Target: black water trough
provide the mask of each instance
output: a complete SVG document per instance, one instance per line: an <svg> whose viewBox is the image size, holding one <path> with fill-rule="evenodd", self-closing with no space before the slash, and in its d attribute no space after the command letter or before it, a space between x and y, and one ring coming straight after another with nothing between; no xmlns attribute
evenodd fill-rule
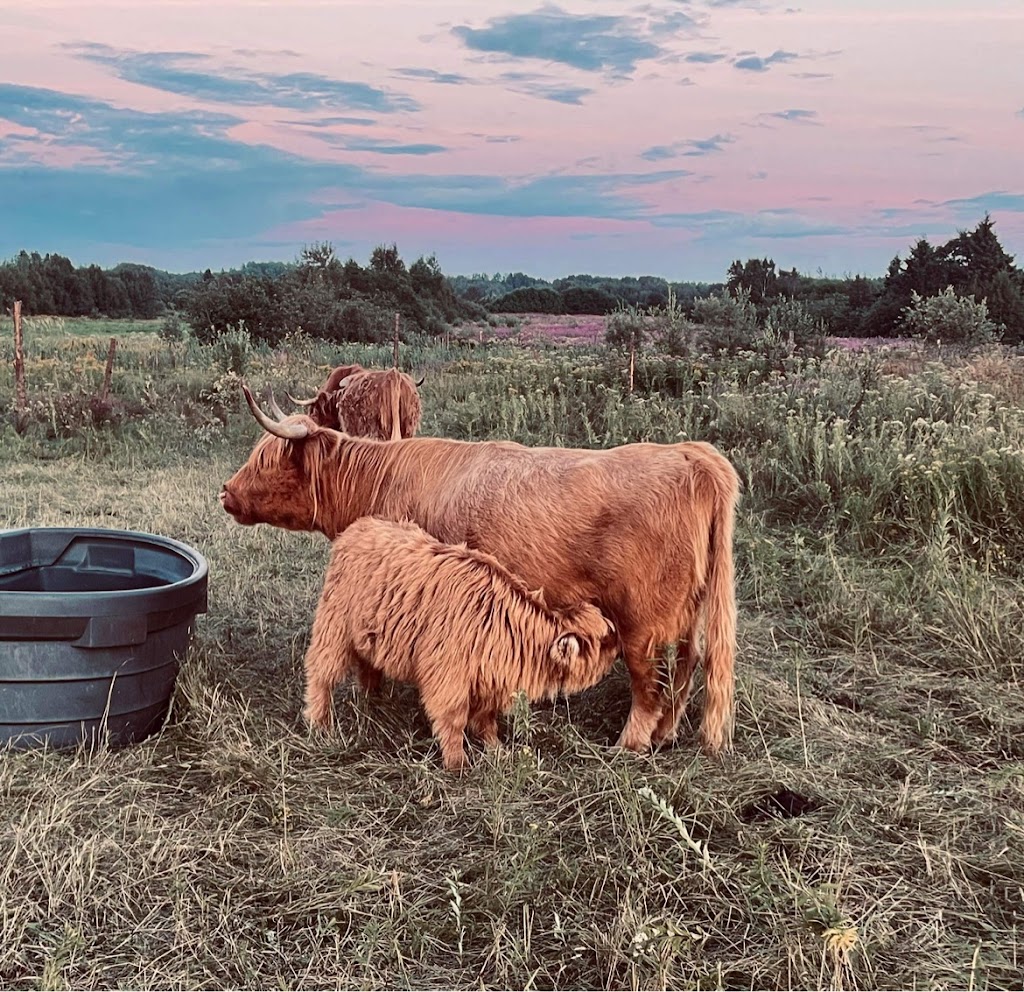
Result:
<svg viewBox="0 0 1024 992"><path fill-rule="evenodd" d="M158 730L166 716L180 661L187 650L195 616L207 609L208 564L202 555L183 543L151 534L108 529L30 528L0 532L0 747L73 746L105 741L113 745L135 743Z"/></svg>

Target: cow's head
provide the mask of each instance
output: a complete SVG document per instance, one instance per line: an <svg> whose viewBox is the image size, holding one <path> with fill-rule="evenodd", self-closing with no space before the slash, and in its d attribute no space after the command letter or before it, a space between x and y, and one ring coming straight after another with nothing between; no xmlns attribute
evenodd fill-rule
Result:
<svg viewBox="0 0 1024 992"><path fill-rule="evenodd" d="M366 404L366 388L372 382L381 383L381 377L390 374L390 370L369 370L357 364L337 366L314 396L307 399L299 399L287 393L288 399L295 405L306 408L307 415L320 426L357 434L368 433L372 436L378 436L375 431L368 431L345 423L346 393L350 392L361 397L357 405ZM417 388L425 381L425 375L415 382L404 374L400 374L402 379L406 379ZM404 432L406 436L418 427L419 413L411 431Z"/></svg>
<svg viewBox="0 0 1024 992"><path fill-rule="evenodd" d="M559 675L563 692L567 694L580 691L596 683L610 668L619 652L619 637L615 626L594 604L585 603L557 613L560 632L549 650L549 656Z"/></svg>
<svg viewBox="0 0 1024 992"><path fill-rule="evenodd" d="M323 392L331 392L343 387L343 382L350 379L356 374L368 371L358 364L353 364L335 367L322 388Z"/></svg>
<svg viewBox="0 0 1024 992"><path fill-rule="evenodd" d="M324 384L313 397L306 399L298 399L286 393L289 400L298 406L305 407L308 416L320 426L338 430L343 430L339 408L339 402L346 388L355 377L368 371L358 364L337 366L330 374Z"/></svg>
<svg viewBox="0 0 1024 992"><path fill-rule="evenodd" d="M246 400L254 417L267 433L259 440L246 462L223 486L219 496L222 507L239 523L245 525L265 523L291 530L325 530L323 484L325 463L341 442L343 435L318 425L306 415L294 415L274 420L260 409L247 386L242 385Z"/></svg>

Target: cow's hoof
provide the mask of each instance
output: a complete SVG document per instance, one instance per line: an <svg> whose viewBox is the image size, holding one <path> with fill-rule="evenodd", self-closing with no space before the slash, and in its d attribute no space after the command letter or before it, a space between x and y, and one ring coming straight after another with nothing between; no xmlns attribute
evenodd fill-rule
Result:
<svg viewBox="0 0 1024 992"><path fill-rule="evenodd" d="M633 733L628 734L624 730L614 746L618 749L629 751L636 753L645 753L651 751L651 743L650 739Z"/></svg>

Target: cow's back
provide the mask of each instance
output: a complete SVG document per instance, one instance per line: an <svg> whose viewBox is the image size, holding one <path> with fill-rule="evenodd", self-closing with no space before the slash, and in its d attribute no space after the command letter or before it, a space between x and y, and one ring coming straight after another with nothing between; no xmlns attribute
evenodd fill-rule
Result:
<svg viewBox="0 0 1024 992"><path fill-rule="evenodd" d="M442 541L464 543L493 555L532 588L542 587L551 606L563 607L585 599L605 607L616 622L621 624L654 584L669 583L684 585L703 568L709 522L707 501L696 500L701 478L732 467L712 447L697 443L669 445L639 444L600 450L533 448L504 443L479 447L477 457L423 496L418 517L423 526Z"/></svg>

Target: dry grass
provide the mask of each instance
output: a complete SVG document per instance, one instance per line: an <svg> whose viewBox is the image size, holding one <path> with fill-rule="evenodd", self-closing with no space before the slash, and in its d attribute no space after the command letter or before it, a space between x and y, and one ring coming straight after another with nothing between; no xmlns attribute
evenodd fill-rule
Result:
<svg viewBox="0 0 1024 992"><path fill-rule="evenodd" d="M776 487L747 490L736 546L741 612L737 749L721 763L699 755L691 731L673 749L643 758L610 750L630 703L621 664L601 685L566 704L516 710L503 726L504 747L458 779L445 774L412 690L392 686L376 701L339 691L340 730L326 737L301 727L301 664L328 549L322 538L233 525L217 506L216 491L254 442L258 430L229 397L221 403L222 419L198 419L221 372L200 352L158 365L167 348L152 342L125 349L114 388L133 401L149 387L174 401L119 426L48 439L42 424L23 439L0 427L0 525L95 525L153 531L186 540L210 561L210 606L178 681L171 717L160 735L130 749L63 754L35 751L0 756L0 985L4 988L819 988L1020 989L1024 867L1024 622L1020 561L976 556L968 545L978 531L953 501L946 527L899 531L889 547L867 544L871 515L857 516L851 493L873 485L867 467L854 483L785 482L786 449L734 441L773 413L771 392L733 392L736 369L705 369L712 391L642 395L625 405L606 390L601 355L569 359L485 348L458 359L432 351L414 357L435 370L423 388L426 432L596 444L703 429L728 448L745 472ZM309 387L333 356L313 352L301 360L254 357L250 378ZM790 372L782 409L793 409L798 376L818 378L811 402L851 403L849 366ZM851 431L866 465L888 471L866 425ZM1003 419L993 444L1020 450L1017 421ZM792 506L813 496L821 506L807 519ZM1014 548L1013 535L997 520L989 534ZM796 424L790 447L819 443ZM809 466L847 455L804 452ZM0 378L0 410L11 394Z"/></svg>

